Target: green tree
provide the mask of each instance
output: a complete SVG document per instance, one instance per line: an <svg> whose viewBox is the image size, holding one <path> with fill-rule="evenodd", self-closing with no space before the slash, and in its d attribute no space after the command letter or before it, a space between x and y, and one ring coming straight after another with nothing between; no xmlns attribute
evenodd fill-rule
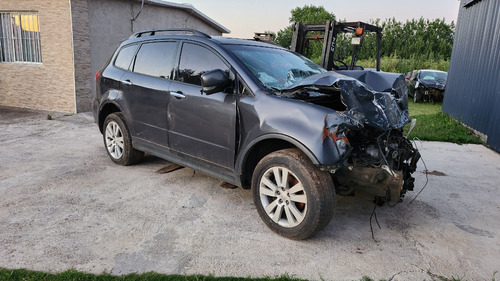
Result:
<svg viewBox="0 0 500 281"><path fill-rule="evenodd" d="M417 69L426 68L433 68L447 71L453 43L453 39L455 28L455 23L448 24L443 20L439 19L431 20L422 18L409 20L403 23L392 18L381 22L380 20L370 21L371 24L383 27L383 32L381 48L382 66L386 65L387 68L382 67L383 70L402 73ZM364 39L363 44L358 54L358 62L374 61L376 54L376 39L375 34L366 33ZM350 43L349 40L337 40L337 47L336 58L347 61L350 54L339 52L344 48L348 48ZM339 38L344 38L341 36L349 36L351 35L339 34ZM374 66L362 65L366 67L372 67Z"/></svg>
<svg viewBox="0 0 500 281"><path fill-rule="evenodd" d="M279 31L278 31L275 42L276 43L286 48L289 48L291 44L293 33L293 23L298 22L306 24L323 24L330 20L335 20L335 15L325 10L323 6L306 5L302 8L298 7L291 10L291 16L289 20L290 25ZM319 61L321 54L322 42L318 41L313 41L315 42L311 42L305 55L311 58Z"/></svg>
<svg viewBox="0 0 500 281"><path fill-rule="evenodd" d="M396 55L402 58L408 59L413 56L417 56L427 60L438 60L440 59L449 60L453 43L453 39L455 28L454 23L448 24L440 19L431 20L421 18L417 20L416 19L408 20L404 23L396 21L394 18L384 21L381 25L383 28L382 55L387 56Z"/></svg>
<svg viewBox="0 0 500 281"><path fill-rule="evenodd" d="M290 23L297 22L301 22L305 24L322 24L329 20L335 20L335 15L325 10L326 9L322 6L305 5L304 7L300 8L298 7L292 10L291 11L291 16L289 20Z"/></svg>
<svg viewBox="0 0 500 281"><path fill-rule="evenodd" d="M395 72L407 72L415 69L432 68L447 70L452 49L455 27L455 23L448 24L442 19L429 20L424 18L408 20L400 23L393 18L382 21L378 19L369 21L370 24L382 27L383 31L381 46L381 53L383 70ZM335 15L327 11L321 6L308 5L292 9L289 21L292 25L286 27L278 32L274 42L286 48L290 47L293 34L293 22L300 22L306 24L323 24L330 20L335 20ZM359 64L365 67L374 67L376 55L376 33L366 32L363 38L363 44L357 54ZM338 33L335 58L350 63L352 52L351 39L353 34L345 33ZM320 61L323 40L309 41L309 46L306 46L305 55L316 62ZM361 62L368 64L364 66Z"/></svg>
<svg viewBox="0 0 500 281"><path fill-rule="evenodd" d="M288 48L290 47L292 39L293 33L293 26L288 26L283 29L278 31L277 35L275 38L275 43L283 47Z"/></svg>

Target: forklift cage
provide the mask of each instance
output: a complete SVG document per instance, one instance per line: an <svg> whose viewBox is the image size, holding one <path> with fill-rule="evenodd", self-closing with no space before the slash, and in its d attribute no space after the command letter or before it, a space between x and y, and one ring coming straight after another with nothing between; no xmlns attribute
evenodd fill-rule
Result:
<svg viewBox="0 0 500 281"><path fill-rule="evenodd" d="M383 28L362 22L347 22L327 21L326 24L309 24L295 23L293 27L293 34L291 46L291 50L300 54L304 54L306 42L309 40L323 39L323 45L320 65L328 70L332 70L334 67L334 56L336 48L337 38L338 33L356 33L357 28L362 28L361 38L364 38L364 31L376 32L377 46L376 70L380 72L380 55L382 32ZM354 47L350 69L354 69L357 59L357 52L360 46L358 45ZM308 35L308 32L323 32L323 35Z"/></svg>

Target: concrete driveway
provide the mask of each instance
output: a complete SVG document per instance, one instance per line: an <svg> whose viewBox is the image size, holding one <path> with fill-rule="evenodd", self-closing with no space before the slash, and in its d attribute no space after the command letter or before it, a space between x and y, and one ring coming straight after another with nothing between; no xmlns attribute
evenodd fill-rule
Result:
<svg viewBox="0 0 500 281"><path fill-rule="evenodd" d="M358 280L365 275L375 279L406 280L431 280L427 272L446 277L459 277L465 280L491 280L495 271L500 271L500 154L479 145L458 145L446 143L424 142L418 144L429 171L427 187L412 204L408 204L426 182L422 161L416 173L416 190L409 193L403 202L394 207L376 207L376 213L381 229L372 220L374 239L371 234L370 219L374 206L369 195L336 198L336 214L327 228L312 239L305 241L292 241L274 234L261 221L252 202L251 192L243 189L224 189L220 187L221 181L186 168L167 174L155 173L169 163L149 155L140 165L124 167L113 164L106 155L101 136L89 113L66 116L59 113L23 110L0 107L0 267L29 269L56 272L71 269L87 272L121 274L152 271L169 274L212 274L216 276L262 277L286 274L312 280ZM46 120L49 113L54 120Z"/></svg>

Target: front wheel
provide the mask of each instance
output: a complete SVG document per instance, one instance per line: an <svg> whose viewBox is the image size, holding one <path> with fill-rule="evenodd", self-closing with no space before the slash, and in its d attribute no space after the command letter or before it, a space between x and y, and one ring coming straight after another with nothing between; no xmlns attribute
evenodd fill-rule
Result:
<svg viewBox="0 0 500 281"><path fill-rule="evenodd" d="M252 186L254 202L260 216L267 226L280 235L293 239L307 239L328 225L333 215L334 198L335 194L332 178L328 173L322 172L312 164L310 160L297 149L285 149L270 154L263 158L257 165L252 178Z"/></svg>
<svg viewBox="0 0 500 281"><path fill-rule="evenodd" d="M130 134L123 117L122 113L112 113L105 118L103 137L107 152L112 161L123 166L134 164L142 160L144 153L133 148Z"/></svg>
<svg viewBox="0 0 500 281"><path fill-rule="evenodd" d="M414 103L418 103L418 102L422 101L422 92L419 90L415 89L414 96Z"/></svg>

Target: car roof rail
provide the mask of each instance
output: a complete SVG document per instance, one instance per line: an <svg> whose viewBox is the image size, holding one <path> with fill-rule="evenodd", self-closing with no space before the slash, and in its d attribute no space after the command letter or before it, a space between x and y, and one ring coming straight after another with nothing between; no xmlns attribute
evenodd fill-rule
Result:
<svg viewBox="0 0 500 281"><path fill-rule="evenodd" d="M137 32L133 34L129 37L129 39L142 37L145 36L153 36L158 32L189 32L195 35L207 38L211 38L211 36L205 33L195 29L183 28L170 28L168 29L157 29L145 30Z"/></svg>

